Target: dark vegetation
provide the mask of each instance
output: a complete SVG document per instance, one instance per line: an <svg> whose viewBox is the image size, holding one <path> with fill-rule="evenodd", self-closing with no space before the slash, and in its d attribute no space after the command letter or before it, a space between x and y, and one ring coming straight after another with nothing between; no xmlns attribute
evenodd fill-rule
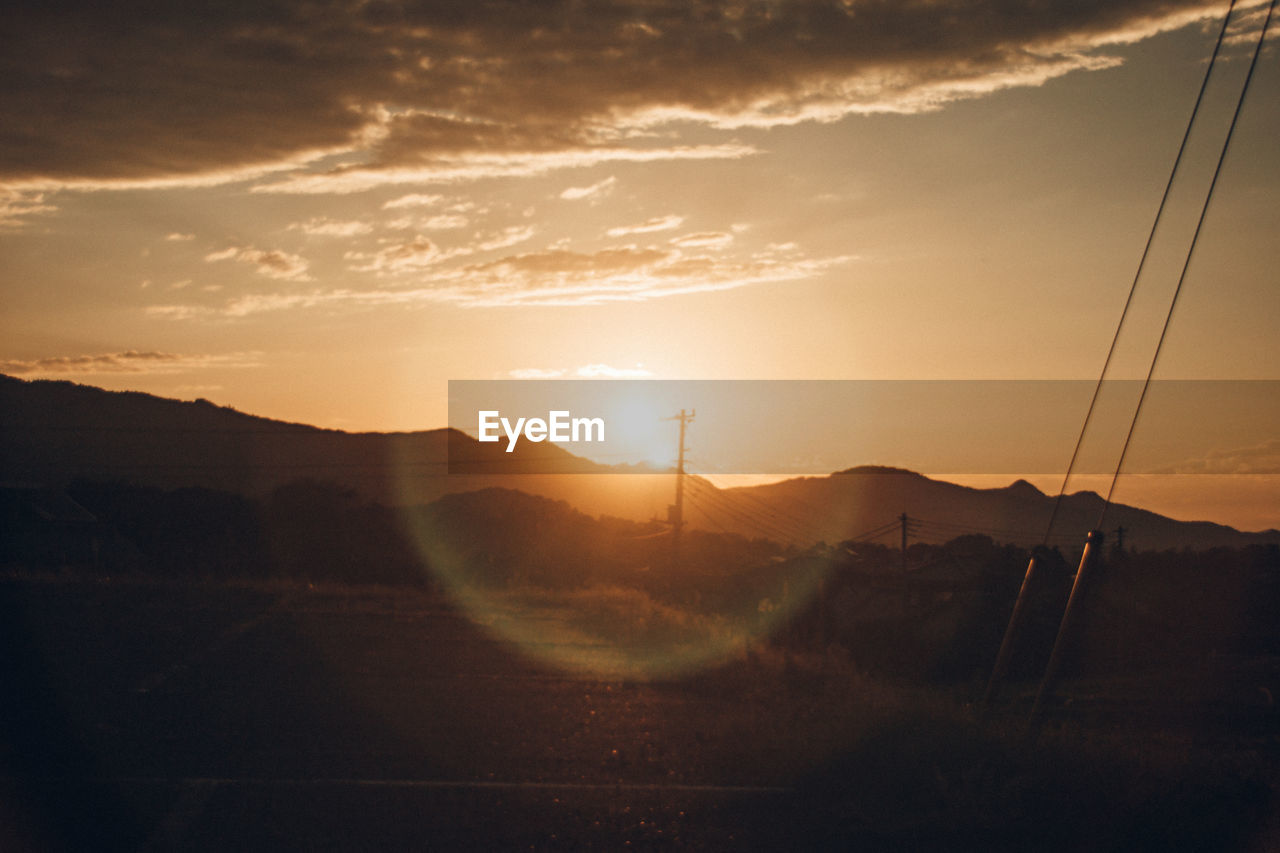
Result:
<svg viewBox="0 0 1280 853"><path fill-rule="evenodd" d="M803 550L731 534L686 530L678 562L674 562L665 526L606 517L595 519L561 502L500 488L448 495L428 505L401 511L361 500L349 489L304 479L277 488L264 500L203 488L170 489L77 480L67 494L97 520L77 531L54 530L65 543L79 535L93 541L73 549L42 550L20 537L24 524L7 524L3 556L9 567L56 568L70 566L103 575L124 574L195 580L256 579L429 587L441 578L493 593L515 590L548 595L601 588L633 590L658 606L725 618L749 635L768 625L774 646L817 654L838 646L866 673L907 682L977 685L990 669L1031 552L973 534L939 545L913 543L904 562L898 549L867 543L822 544ZM1067 650L1066 673L1101 675L1206 664L1224 656L1262 656L1280 654L1280 548L1270 544L1242 548L1129 553L1109 550L1095 572L1077 642ZM1039 549L1037 573L1009 673L1014 681L1034 678L1043 668L1077 567L1056 549Z"/></svg>
<svg viewBox="0 0 1280 853"><path fill-rule="evenodd" d="M536 477L439 477L461 437L450 433L352 435L268 421L210 405L4 378L0 391L7 428L0 453L0 719L0 849L552 849L1193 850L1278 849L1280 804L1280 556L1275 533L1247 534L1117 506L1129 543L1187 543L1196 550L1107 551L1095 572L1039 742L1024 739L1025 719L1077 566L1071 553L1038 550L1039 569L1006 684L980 725L975 710L1031 552L978 535L897 549L841 539L901 510L968 529L1037 529L1048 498L1026 484L974 491L905 472L865 469L754 488L720 505L803 513L832 544L791 546L742 535L686 529L677 560L664 524L601 516L627 507L590 500L609 491L594 474L569 503L493 485L567 496ZM562 667L563 659L520 648L493 625L513 616L547 628L530 646L631 649L644 677ZM422 475L417 507L393 510L386 502L405 500L389 460ZM1064 507L1092 521L1100 497L1082 493ZM677 668L642 668L700 648L715 651ZM515 788L451 787L449 780L514 781ZM385 788L363 782L397 778L434 784ZM469 609L476 598L493 607L486 622Z"/></svg>
<svg viewBox="0 0 1280 853"><path fill-rule="evenodd" d="M0 661L0 674L17 688L0 707L9 737L0 750L14 800L73 849L136 849L182 814L191 821L172 849L337 849L348 847L479 849L690 846L695 849L1266 850L1276 818L1277 715L1271 691L1280 690L1280 547L1103 554L1064 668L1062 692L1038 745L1022 739L1030 692L1043 668L1076 567L1065 554L1044 548L1006 690L982 727L973 714L1031 552L975 534L907 550L853 541L796 550L761 539L688 530L676 563L663 525L586 515L561 502L500 488L452 495L409 511L390 509L316 480L289 483L260 500L204 488L171 489L79 480L67 491L68 505L44 496L34 515L6 505L0 609L9 647L35 650ZM567 677L517 654L456 613L438 587L451 585L597 614L574 622L613 642L658 645L729 624L747 637L742 653L676 677L640 681ZM218 783L210 800L188 813L179 778L490 778L600 783L600 790L463 791ZM781 786L769 793L713 794L696 786L745 783ZM618 781L654 788L614 792Z"/></svg>

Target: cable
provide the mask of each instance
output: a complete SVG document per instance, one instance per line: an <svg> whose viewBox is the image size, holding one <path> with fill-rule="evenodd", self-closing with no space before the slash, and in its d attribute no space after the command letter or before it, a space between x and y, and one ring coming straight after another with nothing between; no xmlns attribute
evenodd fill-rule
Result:
<svg viewBox="0 0 1280 853"><path fill-rule="evenodd" d="M927 527L955 531L957 535L965 533L974 533L1005 537L1008 540L1033 542L1037 536L1029 531L1004 528L994 528L946 522L933 521L913 518L912 522ZM1041 544L1045 544L1053 540L1074 540L1078 537L1074 534L1061 534L1057 536L1046 536Z"/></svg>
<svg viewBox="0 0 1280 853"><path fill-rule="evenodd" d="M721 524L715 519L710 511L710 508L702 505L697 501L693 500L690 495L689 505L703 515L706 520L719 531L727 535L735 535L728 528Z"/></svg>
<svg viewBox="0 0 1280 853"><path fill-rule="evenodd" d="M810 537L809 530L793 523L789 523L785 518L772 514L767 511L754 510L748 507L733 503L734 499L717 489L714 493L710 493L714 499L720 500L726 508L732 508L749 517L757 519L760 523L777 531L781 531L790 539L806 539Z"/></svg>
<svg viewBox="0 0 1280 853"><path fill-rule="evenodd" d="M1095 529L1101 529L1112 502L1114 491L1126 457L1149 387L1151 383L1196 246L1243 107L1270 24L1277 0L1271 0L1229 127L1191 240L1141 392L1117 464L1110 486Z"/></svg>
<svg viewBox="0 0 1280 853"><path fill-rule="evenodd" d="M692 492L702 494L709 501L721 500L720 509L725 513L737 519L751 528L762 529L775 536L779 536L785 541L793 540L802 537L797 537L794 532L788 531L761 517L728 505L727 500L719 491L696 480L686 480L686 495L691 491L688 487L692 486Z"/></svg>
<svg viewBox="0 0 1280 853"><path fill-rule="evenodd" d="M1206 89L1220 52L1236 0L1230 0L1207 67L1178 149L1175 159L1160 201L1117 325L1083 422L1062 483L1054 502L1042 544L1047 545L1070 479L1075 467L1086 433L1094 412L1140 279L1149 255L1158 226L1162 218L1191 133L1200 109Z"/></svg>
<svg viewBox="0 0 1280 853"><path fill-rule="evenodd" d="M1117 463L1107 495L1094 530L1102 528L1155 371L1215 189L1269 28L1276 2L1271 0L1240 94L1217 161L1157 343ZM1027 722L1027 738L1033 741L1038 735L1041 716L1045 701L1052 693L1058 672L1065 640L1070 634L1073 615L1079 608L1078 602L1089 564L1087 547L1082 558ZM988 689L988 696L992 692L1000 667L999 658ZM1092 531L1089 536L1090 543L1095 541ZM1006 642L1010 639L1007 631Z"/></svg>
<svg viewBox="0 0 1280 853"><path fill-rule="evenodd" d="M763 500L745 491L738 491L726 492L722 491L725 495L734 499L743 499L751 502L761 507L764 512L789 522L801 529L808 529L814 527L811 520L802 518L773 505L767 503Z"/></svg>
<svg viewBox="0 0 1280 853"><path fill-rule="evenodd" d="M863 542L870 542L882 537L891 532L898 530L900 525L900 521L896 520L894 521L869 530L844 541Z"/></svg>

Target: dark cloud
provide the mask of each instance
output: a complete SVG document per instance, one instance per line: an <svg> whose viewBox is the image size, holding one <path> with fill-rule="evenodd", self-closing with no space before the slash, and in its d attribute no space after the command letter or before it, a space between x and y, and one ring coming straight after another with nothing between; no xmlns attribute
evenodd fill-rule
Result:
<svg viewBox="0 0 1280 853"><path fill-rule="evenodd" d="M347 26L328 27L323 10L310 3L228 3L204 6L161 3L44 4L9 17L0 46L0 134L0 172L11 177L145 178L270 162L297 156L301 151L346 145L366 122L360 107L381 98L395 69L394 61Z"/></svg>
<svg viewBox="0 0 1280 853"><path fill-rule="evenodd" d="M924 109L1001 86L1033 84L1070 70L1108 64L1091 51L1108 43L1132 40L1221 11L1202 0L1096 0L1052 4L1034 0L810 0L712 3L695 0L637 0L610 3L449 0L258 0L197 5L157 2L34 4L7 13L0 45L0 181L120 181L203 175L309 161L327 153L358 152L364 171L439 167L456 176L457 163L473 157L515 157L662 146L643 132L676 116L728 127L829 119L855 111Z"/></svg>

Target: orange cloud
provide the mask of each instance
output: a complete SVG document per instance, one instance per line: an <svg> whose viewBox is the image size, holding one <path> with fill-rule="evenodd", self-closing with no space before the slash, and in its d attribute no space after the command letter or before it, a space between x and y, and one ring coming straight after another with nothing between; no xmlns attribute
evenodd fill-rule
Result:
<svg viewBox="0 0 1280 853"><path fill-rule="evenodd" d="M299 256L278 250L263 250L252 247L231 247L227 249L206 255L204 260L211 263L229 259L254 265L259 273L265 276L283 280L308 281L311 277L307 274L308 262Z"/></svg>
<svg viewBox="0 0 1280 853"><path fill-rule="evenodd" d="M593 184L583 187L568 187L559 194L560 198L566 200L577 200L595 197L609 193L616 184L616 177L611 176Z"/></svg>
<svg viewBox="0 0 1280 853"><path fill-rule="evenodd" d="M507 256L494 260L449 267L442 262L450 257L423 236L406 243L391 244L373 254L349 253L348 259L364 262L353 269L389 276L411 276L417 283L409 287L360 290L348 288L307 292L250 294L237 297L220 308L160 304L146 309L151 315L179 319L207 317L241 317L265 312L297 309L450 304L466 307L579 306L624 301L635 302L679 295L809 279L855 259L851 256L806 258L793 246L773 246L743 258L688 254L675 247L621 247L587 253L556 249Z"/></svg>
<svg viewBox="0 0 1280 853"><path fill-rule="evenodd" d="M287 229L301 231L309 236L336 237L352 237L370 233L373 229L372 225L366 222L346 220L335 220L325 217L314 217L306 221L292 224Z"/></svg>
<svg viewBox="0 0 1280 853"><path fill-rule="evenodd" d="M674 229L680 226L684 220L683 216L673 215L655 217L635 225L614 227L607 230L608 236L615 237Z"/></svg>

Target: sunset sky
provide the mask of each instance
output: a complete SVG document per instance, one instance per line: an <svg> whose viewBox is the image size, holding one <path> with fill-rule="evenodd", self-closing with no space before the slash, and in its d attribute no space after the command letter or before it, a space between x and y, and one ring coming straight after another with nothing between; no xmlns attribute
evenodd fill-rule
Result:
<svg viewBox="0 0 1280 853"><path fill-rule="evenodd" d="M351 430L405 430L444 426L448 379L647 377L663 379L1080 379L1098 375L1227 3L1138 0L1049 4L1031 0L763 2L256 2L39 4L6 16L0 74L0 372L215 401L257 414ZM1280 72L1274 27L1254 78L1158 373L1161 378L1280 379L1280 239ZM1119 375L1143 373L1266 9L1240 2L1169 212L1120 351Z"/></svg>

